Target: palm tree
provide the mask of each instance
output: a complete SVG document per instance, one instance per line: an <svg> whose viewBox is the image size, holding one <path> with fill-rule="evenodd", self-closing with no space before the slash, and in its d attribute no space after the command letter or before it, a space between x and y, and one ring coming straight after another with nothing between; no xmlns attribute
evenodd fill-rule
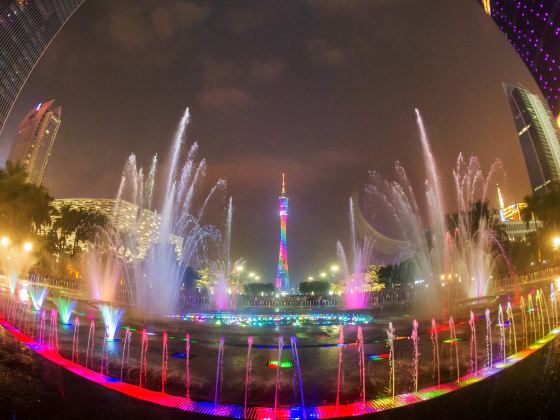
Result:
<svg viewBox="0 0 560 420"><path fill-rule="evenodd" d="M96 232L101 228L105 228L108 224L109 220L105 215L98 212L86 209L78 209L74 208L69 205L63 205L57 212L53 226L53 230L57 231L65 252L75 256L78 251L80 243L94 241ZM69 243L72 237L72 244Z"/></svg>
<svg viewBox="0 0 560 420"><path fill-rule="evenodd" d="M555 228L560 225L560 190L554 190L544 193L530 195L524 198L528 206L522 211L522 217L525 222L528 223L535 218L541 221L544 229Z"/></svg>

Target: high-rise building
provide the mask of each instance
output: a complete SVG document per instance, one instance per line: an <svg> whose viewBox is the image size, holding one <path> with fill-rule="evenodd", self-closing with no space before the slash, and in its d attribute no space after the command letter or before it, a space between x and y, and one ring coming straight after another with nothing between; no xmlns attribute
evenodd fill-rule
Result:
<svg viewBox="0 0 560 420"><path fill-rule="evenodd" d="M504 84L503 87L511 109L529 176L531 185L534 192L545 192L560 185L560 131L546 100L534 94L519 86Z"/></svg>
<svg viewBox="0 0 560 420"><path fill-rule="evenodd" d="M477 0L502 31L524 62L530 71L558 121L560 125L560 1L553 0Z"/></svg>
<svg viewBox="0 0 560 420"><path fill-rule="evenodd" d="M8 161L17 162L21 162L26 168L28 174L27 181L38 185L42 183L43 178L50 154L59 128L61 123L61 106L55 106L53 100L46 103L40 103L28 113L22 121L20 125L16 139L12 146L8 159Z"/></svg>
<svg viewBox="0 0 560 420"><path fill-rule="evenodd" d="M285 180L284 174L282 174L282 187L280 196L278 197L279 203L280 229L279 256L275 286L277 290L281 290L287 292L290 290L289 274L288 267L287 236L288 201L288 199L286 195Z"/></svg>
<svg viewBox="0 0 560 420"><path fill-rule="evenodd" d="M0 133L3 128L6 120L24 84L38 61L51 42L66 22L85 0L0 0Z"/></svg>

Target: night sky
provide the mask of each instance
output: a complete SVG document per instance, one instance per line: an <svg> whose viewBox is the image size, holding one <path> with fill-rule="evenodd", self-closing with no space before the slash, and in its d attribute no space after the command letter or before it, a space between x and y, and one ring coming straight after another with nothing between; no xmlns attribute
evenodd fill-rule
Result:
<svg viewBox="0 0 560 420"><path fill-rule="evenodd" d="M146 167L154 152L166 158L172 135L185 106L190 106L192 117L188 140L200 143L200 155L209 159L208 183L225 176L235 203L232 257L246 257L249 267L262 274L263 281L273 281L278 251L277 197L283 170L286 174L290 209L288 240L291 277L294 283L327 267L335 260L335 240L348 240L347 203L350 193L364 186L369 168L391 175L394 161L400 160L420 189L425 178L413 108L421 108L441 170L447 184L458 153L480 155L485 169L497 156L503 160L506 176L502 183L506 201L520 199L529 192L528 179L501 81L519 82L536 93L538 88L506 39L474 0L182 1L154 1L88 0L66 25L39 63L23 91L1 136L1 156L5 159L21 118L38 102L54 98L63 107L62 124L46 174L45 183L55 197L114 197L126 155L134 151Z"/></svg>

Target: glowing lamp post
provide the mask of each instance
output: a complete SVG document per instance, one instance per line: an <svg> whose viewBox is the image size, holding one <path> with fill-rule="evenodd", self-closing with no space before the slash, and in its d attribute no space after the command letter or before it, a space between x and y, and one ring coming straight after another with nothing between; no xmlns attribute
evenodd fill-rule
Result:
<svg viewBox="0 0 560 420"><path fill-rule="evenodd" d="M554 250L556 250L560 249L560 236L558 235L557 235L552 238L552 245Z"/></svg>

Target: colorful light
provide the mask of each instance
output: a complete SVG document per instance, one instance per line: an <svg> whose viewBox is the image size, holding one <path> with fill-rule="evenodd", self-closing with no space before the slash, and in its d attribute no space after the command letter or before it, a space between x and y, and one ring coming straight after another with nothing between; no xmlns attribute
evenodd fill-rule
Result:
<svg viewBox="0 0 560 420"><path fill-rule="evenodd" d="M289 279L288 263L287 242L287 228L288 206L288 198L286 197L285 180L284 174L282 174L282 186L281 195L279 196L280 234L279 255L277 273L275 286L277 290L289 291L290 286Z"/></svg>
<svg viewBox="0 0 560 420"><path fill-rule="evenodd" d="M280 367L281 369L292 368L293 366L293 362L288 360L282 360L280 363ZM267 363L267 367L277 369L279 364L277 360L269 360Z"/></svg>
<svg viewBox="0 0 560 420"><path fill-rule="evenodd" d="M368 359L376 361L387 359L390 356L389 353L385 353L381 354L377 354L367 355Z"/></svg>

